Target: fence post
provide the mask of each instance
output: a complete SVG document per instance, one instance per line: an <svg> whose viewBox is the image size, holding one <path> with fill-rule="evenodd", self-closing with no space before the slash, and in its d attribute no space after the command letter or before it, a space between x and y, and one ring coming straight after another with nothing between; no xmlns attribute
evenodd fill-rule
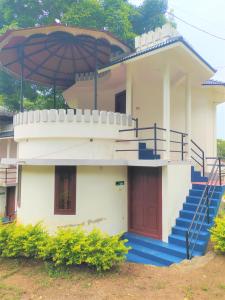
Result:
<svg viewBox="0 0 225 300"><path fill-rule="evenodd" d="M138 138L138 130L137 130L139 125L138 122L138 118L135 119L136 125L136 138Z"/></svg>
<svg viewBox="0 0 225 300"><path fill-rule="evenodd" d="M209 191L208 184L206 188L207 198L207 223L209 224L210 223L209 212Z"/></svg>
<svg viewBox="0 0 225 300"><path fill-rule="evenodd" d="M186 255L187 259L190 259L189 246L189 240L188 231L186 231L186 236L185 234L186 240Z"/></svg>
<svg viewBox="0 0 225 300"><path fill-rule="evenodd" d="M157 155L157 125L158 124L154 123L154 155Z"/></svg>
<svg viewBox="0 0 225 300"><path fill-rule="evenodd" d="M219 164L219 183L221 187L222 185L222 176L221 163L221 158L220 157L218 158Z"/></svg>
<svg viewBox="0 0 225 300"><path fill-rule="evenodd" d="M203 164L202 162L203 174L203 178L205 175L205 154L203 150L202 155L202 160Z"/></svg>
<svg viewBox="0 0 225 300"><path fill-rule="evenodd" d="M7 168L5 168L5 184L7 184Z"/></svg>
<svg viewBox="0 0 225 300"><path fill-rule="evenodd" d="M184 135L182 132L181 137L181 158L183 162L184 159Z"/></svg>

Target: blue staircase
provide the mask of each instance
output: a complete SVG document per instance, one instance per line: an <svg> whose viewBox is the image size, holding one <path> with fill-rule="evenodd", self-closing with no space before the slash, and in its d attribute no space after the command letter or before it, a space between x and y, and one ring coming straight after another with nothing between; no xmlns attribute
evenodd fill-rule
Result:
<svg viewBox="0 0 225 300"><path fill-rule="evenodd" d="M196 171L193 165L191 168L191 181L194 182L207 182L208 178L203 176L202 176L200 171Z"/></svg>
<svg viewBox="0 0 225 300"><path fill-rule="evenodd" d="M153 149L148 149L146 145L146 143L139 143L139 159L142 160L153 160L160 159L160 155L155 155Z"/></svg>
<svg viewBox="0 0 225 300"><path fill-rule="evenodd" d="M144 264L148 264L158 266L168 266L174 263L177 263L186 258L186 247L185 234L190 225L200 200L205 187L205 184L193 184L188 196L187 197L179 216L176 220L176 223L168 239L168 243L162 241L128 232L124 236L124 238L128 239L127 245L132 247L127 256L127 261ZM216 216L223 193L223 188L217 185L213 198L211 202L209 211L210 215L210 225L204 222L197 240L193 254L193 256L200 256L205 254L210 236L208 229L212 226L214 217ZM205 211L206 207L202 206L203 212Z"/></svg>

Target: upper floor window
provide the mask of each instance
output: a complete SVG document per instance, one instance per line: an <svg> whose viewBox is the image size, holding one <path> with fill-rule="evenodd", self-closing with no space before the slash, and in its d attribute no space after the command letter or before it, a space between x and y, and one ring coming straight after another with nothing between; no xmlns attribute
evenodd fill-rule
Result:
<svg viewBox="0 0 225 300"><path fill-rule="evenodd" d="M68 215L72 215L76 213L76 167L74 166L56 166L55 169L55 198L54 213L57 214Z"/></svg>

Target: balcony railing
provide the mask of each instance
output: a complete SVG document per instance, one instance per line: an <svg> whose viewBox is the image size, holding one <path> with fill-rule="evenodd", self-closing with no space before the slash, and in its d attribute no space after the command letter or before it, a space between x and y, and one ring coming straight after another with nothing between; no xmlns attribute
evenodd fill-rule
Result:
<svg viewBox="0 0 225 300"><path fill-rule="evenodd" d="M160 127L159 128L155 122L153 126L145 127L138 127L138 121L139 120L135 119L136 124L135 128L123 129L119 130L120 133L131 132L135 132L136 139L117 140L119 143L131 141L129 142L138 142L136 143L145 142L150 142L151 144L150 149L152 149L155 157L159 154L166 151L164 144L166 141L165 137L162 133L166 133L166 129ZM170 150L170 153L175 153L179 155L179 160L184 160L187 153L186 147L188 142L186 141L188 134L175 130L170 130L171 137L170 144L173 145ZM147 151L148 149L140 150L137 146L131 149L124 148L115 150L118 152L124 152L135 151L133 152ZM140 137L140 133L144 133L142 132L147 133L147 136Z"/></svg>
<svg viewBox="0 0 225 300"><path fill-rule="evenodd" d="M0 138L4 138L13 137L14 135L14 131L12 130L10 131L0 131Z"/></svg>
<svg viewBox="0 0 225 300"><path fill-rule="evenodd" d="M0 167L0 186L12 186L16 184L17 182L17 169L14 165L13 167Z"/></svg>

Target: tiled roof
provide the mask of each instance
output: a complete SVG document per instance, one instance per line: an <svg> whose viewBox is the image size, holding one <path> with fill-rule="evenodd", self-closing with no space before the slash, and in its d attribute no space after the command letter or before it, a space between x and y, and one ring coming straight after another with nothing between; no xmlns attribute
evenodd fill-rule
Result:
<svg viewBox="0 0 225 300"><path fill-rule="evenodd" d="M132 53L128 55L116 59L109 64L103 67L102 69L103 69L110 66L126 61L153 51L158 49L163 48L176 43L180 42L182 43L191 51L206 65L214 72L218 71L212 67L204 58L197 53L189 43L185 41L185 40L182 36L179 36L175 37L169 38L146 49L141 51Z"/></svg>
<svg viewBox="0 0 225 300"><path fill-rule="evenodd" d="M212 79L208 79L210 80L206 80L202 85L207 86L224 86L225 88L225 81L220 81Z"/></svg>

